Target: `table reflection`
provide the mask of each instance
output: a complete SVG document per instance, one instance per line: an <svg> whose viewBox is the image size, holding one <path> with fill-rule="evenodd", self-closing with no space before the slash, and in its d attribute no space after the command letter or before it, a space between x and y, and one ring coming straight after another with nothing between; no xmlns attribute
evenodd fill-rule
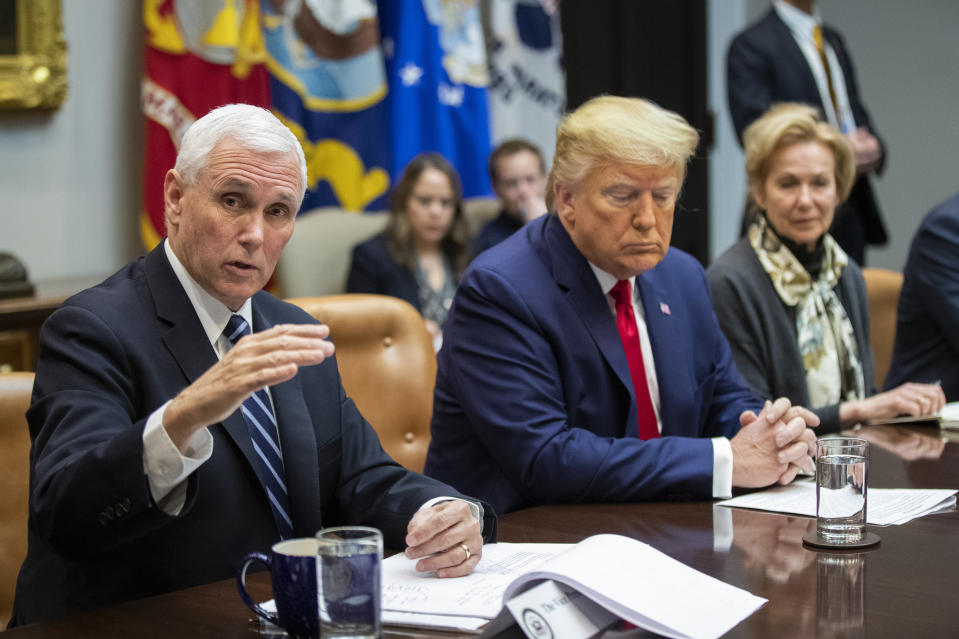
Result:
<svg viewBox="0 0 959 639"><path fill-rule="evenodd" d="M803 546L802 537L808 532L815 531L816 521L812 518L797 516L788 516L736 508L716 507L715 511L717 523L724 511L730 513L732 526L732 545L742 553L744 564L749 570L761 572L773 583L785 584L794 576L804 572L814 561L817 555Z"/></svg>
<svg viewBox="0 0 959 639"><path fill-rule="evenodd" d="M851 435L862 438L879 447L889 451L907 461L923 459L938 459L942 456L946 443L945 439L938 432L934 435L901 427L888 425L876 425L861 428L854 431L847 431Z"/></svg>
<svg viewBox="0 0 959 639"><path fill-rule="evenodd" d="M855 637L864 636L866 565L866 552L817 552L816 556L817 576L816 582L817 636L832 637Z"/></svg>

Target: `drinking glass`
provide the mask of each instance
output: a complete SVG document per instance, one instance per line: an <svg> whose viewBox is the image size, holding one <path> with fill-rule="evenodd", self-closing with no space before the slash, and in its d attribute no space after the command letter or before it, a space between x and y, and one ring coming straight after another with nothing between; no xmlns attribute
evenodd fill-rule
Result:
<svg viewBox="0 0 959 639"><path fill-rule="evenodd" d="M382 533L374 528L354 526L321 529L316 536L318 542L319 602L320 630L322 638L379 638L381 631L381 568L383 549Z"/></svg>
<svg viewBox="0 0 959 639"><path fill-rule="evenodd" d="M817 536L820 541L832 544L857 544L863 541L865 533L867 502L868 444L865 439L845 437L828 437L817 440L816 482L817 516Z"/></svg>

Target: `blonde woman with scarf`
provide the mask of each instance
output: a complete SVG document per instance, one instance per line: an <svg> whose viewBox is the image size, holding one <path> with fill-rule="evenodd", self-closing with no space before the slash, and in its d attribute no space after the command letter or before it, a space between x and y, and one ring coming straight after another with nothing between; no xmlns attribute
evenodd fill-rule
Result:
<svg viewBox="0 0 959 639"><path fill-rule="evenodd" d="M767 397L787 396L793 403L813 408L822 420L817 433L836 431L866 421L905 415L926 415L938 412L946 400L938 385L907 383L879 395L873 392L873 362L869 345L867 296L861 271L828 233L838 205L848 196L856 175L854 153L842 134L820 120L814 107L787 103L775 106L746 129L744 140L749 190L755 212L746 237L715 261L708 272L716 315L732 349L737 367L756 391Z"/></svg>

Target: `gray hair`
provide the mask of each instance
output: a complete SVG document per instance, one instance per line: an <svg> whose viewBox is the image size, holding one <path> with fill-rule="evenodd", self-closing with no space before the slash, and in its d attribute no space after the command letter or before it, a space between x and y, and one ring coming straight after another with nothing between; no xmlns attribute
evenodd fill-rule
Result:
<svg viewBox="0 0 959 639"><path fill-rule="evenodd" d="M301 187L300 200L304 197L307 184L306 162L302 146L290 130L267 109L247 104L228 104L214 109L194 122L183 135L174 168L186 183L192 185L196 183L200 171L206 167L209 154L221 140L232 139L248 150L259 152L278 152L295 154L300 168Z"/></svg>

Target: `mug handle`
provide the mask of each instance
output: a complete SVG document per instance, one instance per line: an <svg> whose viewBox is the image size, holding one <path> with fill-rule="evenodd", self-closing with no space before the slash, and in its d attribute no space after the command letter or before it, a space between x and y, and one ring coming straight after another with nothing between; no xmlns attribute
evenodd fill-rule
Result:
<svg viewBox="0 0 959 639"><path fill-rule="evenodd" d="M262 562L269 568L271 568L270 559L267 555L259 552L252 552L246 556L237 577L237 588L240 596L244 602L254 613L272 623L279 626L280 622L277 616L269 612L261 606L253 601L247 592L245 583L246 573L249 567L253 562L258 561Z"/></svg>

